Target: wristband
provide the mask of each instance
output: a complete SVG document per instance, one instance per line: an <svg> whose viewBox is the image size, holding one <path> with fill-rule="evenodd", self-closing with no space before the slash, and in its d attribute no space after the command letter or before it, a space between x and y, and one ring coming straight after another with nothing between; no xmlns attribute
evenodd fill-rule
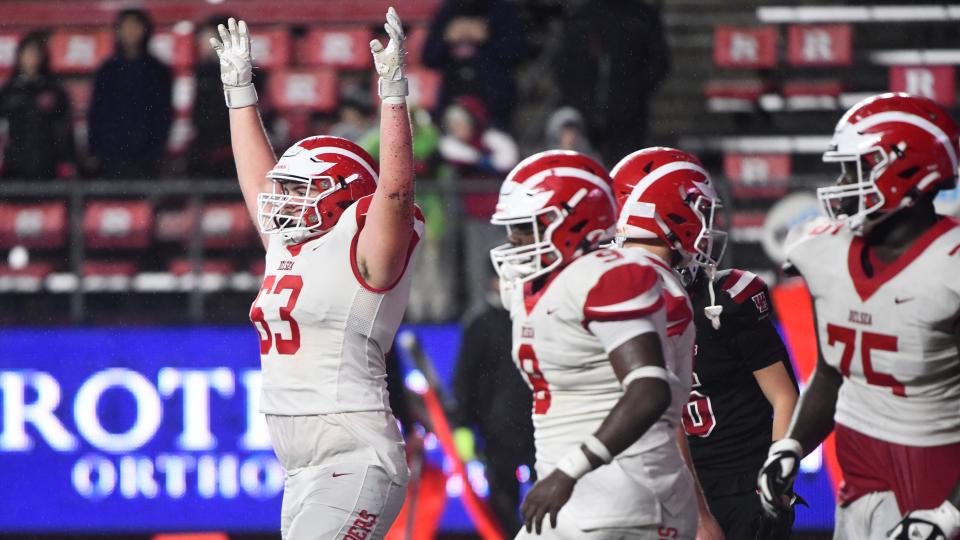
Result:
<svg viewBox="0 0 960 540"><path fill-rule="evenodd" d="M386 80L380 77L379 80L378 92L383 101L386 101L390 98L401 98L401 99L409 94L408 83L407 79L405 77L396 81L390 80ZM392 103L394 101L388 101Z"/></svg>
<svg viewBox="0 0 960 540"><path fill-rule="evenodd" d="M246 107L258 104L258 96L255 88L253 84L249 84L245 86L237 87L225 86L224 89L225 100L227 107L233 109Z"/></svg>
<svg viewBox="0 0 960 540"><path fill-rule="evenodd" d="M628 372L621 382L623 388L625 389L634 381L641 378L654 378L663 380L669 383L669 375L665 368L657 366L643 366Z"/></svg>
<svg viewBox="0 0 960 540"><path fill-rule="evenodd" d="M576 448L561 459L558 463L556 468L572 478L576 480L592 470L592 466L587 457L579 448Z"/></svg>
<svg viewBox="0 0 960 540"><path fill-rule="evenodd" d="M606 445L595 436L591 435L582 444L592 453L599 458L605 465L612 461L613 457Z"/></svg>

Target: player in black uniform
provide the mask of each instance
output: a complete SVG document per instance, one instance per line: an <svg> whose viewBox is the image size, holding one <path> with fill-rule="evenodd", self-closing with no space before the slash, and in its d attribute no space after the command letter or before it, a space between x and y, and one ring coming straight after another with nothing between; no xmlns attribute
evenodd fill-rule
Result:
<svg viewBox="0 0 960 540"><path fill-rule="evenodd" d="M783 437L788 427L798 395L797 385L786 349L771 319L772 305L768 289L762 279L749 272L734 269L718 272L712 285L706 270L685 270L685 279L693 307L697 333L694 363L694 379L689 402L684 410L683 421L694 465L710 510L728 540L774 539L789 538L793 520L792 514L774 523L764 516L756 490L756 475L763 464L771 441Z"/></svg>

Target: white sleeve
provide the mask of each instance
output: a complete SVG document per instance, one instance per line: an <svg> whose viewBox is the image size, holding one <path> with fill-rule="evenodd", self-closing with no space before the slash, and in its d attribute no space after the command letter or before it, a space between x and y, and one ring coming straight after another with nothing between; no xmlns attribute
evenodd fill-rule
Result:
<svg viewBox="0 0 960 540"><path fill-rule="evenodd" d="M660 309L642 318L617 321L590 321L587 328L601 343L604 349L608 354L631 339L642 334L655 332L660 336L664 336L666 324L664 310Z"/></svg>

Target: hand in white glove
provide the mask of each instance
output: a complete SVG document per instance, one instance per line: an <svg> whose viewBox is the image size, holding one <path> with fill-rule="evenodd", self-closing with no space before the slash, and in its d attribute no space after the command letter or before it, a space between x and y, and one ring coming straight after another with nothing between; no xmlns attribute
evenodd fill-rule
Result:
<svg viewBox="0 0 960 540"><path fill-rule="evenodd" d="M395 9L390 7L387 13L387 20L384 27L390 39L385 49L376 38L369 43L377 72L380 76L379 85L379 95L384 102L391 103L403 103L408 91L407 81L404 75L404 60L405 52L404 43L405 37L400 19Z"/></svg>
<svg viewBox="0 0 960 540"><path fill-rule="evenodd" d="M900 522L888 533L888 537L892 540L950 540L956 537L960 531L960 511L949 501L945 501L940 507L933 509L916 510L908 512Z"/></svg>
<svg viewBox="0 0 960 540"><path fill-rule="evenodd" d="M237 22L233 17L228 20L229 29L221 24L217 26L221 39L210 38L210 44L219 56L221 71L221 80L224 86L225 100L228 108L240 108L255 105L258 101L258 96L252 82L252 61L249 32L245 21Z"/></svg>
<svg viewBox="0 0 960 540"><path fill-rule="evenodd" d="M803 449L795 439L784 438L773 443L770 447L768 457L759 473L758 486L761 503L764 511L769 517L776 518L782 513L789 511L793 496L793 483L798 473Z"/></svg>

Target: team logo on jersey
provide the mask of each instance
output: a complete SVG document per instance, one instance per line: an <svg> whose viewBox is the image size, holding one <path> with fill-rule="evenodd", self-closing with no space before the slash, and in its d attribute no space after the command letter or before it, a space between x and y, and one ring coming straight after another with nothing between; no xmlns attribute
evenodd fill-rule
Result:
<svg viewBox="0 0 960 540"><path fill-rule="evenodd" d="M522 329L521 334L523 338L534 338L534 328L531 326L523 326Z"/></svg>
<svg viewBox="0 0 960 540"><path fill-rule="evenodd" d="M278 269L280 271L288 271L292 270L294 263L294 261L290 260L281 260Z"/></svg>
<svg viewBox="0 0 960 540"><path fill-rule="evenodd" d="M850 310L849 317L849 322L865 325L872 325L872 315L869 313Z"/></svg>
<svg viewBox="0 0 960 540"><path fill-rule="evenodd" d="M767 299L765 291L762 291L757 294L753 295L751 298L755 305L758 312L762 314L769 311L769 303Z"/></svg>

